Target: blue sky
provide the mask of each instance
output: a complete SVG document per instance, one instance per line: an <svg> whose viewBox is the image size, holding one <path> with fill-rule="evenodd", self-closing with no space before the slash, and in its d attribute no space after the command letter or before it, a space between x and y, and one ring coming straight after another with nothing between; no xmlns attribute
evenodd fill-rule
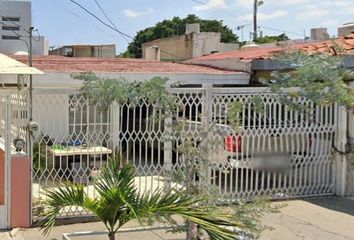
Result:
<svg viewBox="0 0 354 240"><path fill-rule="evenodd" d="M121 31L134 36L136 32L146 27L153 26L156 22L176 16L183 17L192 12L203 18L223 20L229 26L240 36L241 32L236 30L237 26L248 24L244 29L244 39L248 40L251 29L252 5L253 0L197 0L206 3L213 8L196 3L191 0L131 0L127 1L119 0L98 0L106 12ZM264 4L259 8L259 23L264 34L269 35L277 35L283 32L268 29L273 28L285 31L289 31L288 36L294 39L303 38L304 29L308 35L311 27L327 27L331 36L335 35L337 27L345 23L354 21L354 0L264 0ZM33 16L34 27L39 29L40 33L48 38L51 46L78 43L115 43L118 47L117 52L123 52L128 44L121 36L103 25L73 4L68 0L32 0ZM105 19L93 0L76 0L82 4L102 18Z"/></svg>

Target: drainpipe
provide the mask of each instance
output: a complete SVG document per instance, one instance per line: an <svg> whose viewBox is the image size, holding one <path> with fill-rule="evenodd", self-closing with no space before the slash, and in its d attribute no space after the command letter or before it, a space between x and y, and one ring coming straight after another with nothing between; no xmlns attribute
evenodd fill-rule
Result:
<svg viewBox="0 0 354 240"><path fill-rule="evenodd" d="M31 122L32 120L32 108L33 110L32 104L33 100L32 98L33 84L33 80L32 75L30 75L29 90L29 118ZM33 27L30 27L29 30L29 66L32 67L32 41Z"/></svg>
<svg viewBox="0 0 354 240"><path fill-rule="evenodd" d="M33 183L32 176L32 138L31 133L29 129L27 129L28 131L28 141L27 148L28 146L27 153L29 161L29 162L30 186L29 192L30 196L29 197L30 201L29 212L30 210L29 217L29 223L31 226L32 222L32 204L33 206L32 197L32 187ZM34 76L30 75L29 84L29 120L32 121L33 119L33 77ZM33 34L33 27L29 27L29 66L32 67L32 58L33 46L32 42Z"/></svg>

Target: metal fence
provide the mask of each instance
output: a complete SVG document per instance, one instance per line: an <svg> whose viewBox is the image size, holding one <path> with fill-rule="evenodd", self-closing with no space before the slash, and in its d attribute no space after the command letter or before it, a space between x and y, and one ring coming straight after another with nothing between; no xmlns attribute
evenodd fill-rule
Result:
<svg viewBox="0 0 354 240"><path fill-rule="evenodd" d="M27 114L27 92L8 89L2 89L0 92L0 229L6 229L9 225L11 200L10 198L11 186L11 155L20 152L25 153L28 149L26 148L27 136L27 125L28 121ZM13 143L15 139L23 141L22 142L21 150L19 144L16 149Z"/></svg>
<svg viewBox="0 0 354 240"><path fill-rule="evenodd" d="M44 197L41 190L45 187L54 187L65 181L84 184L86 192L91 196L96 196L93 185L101 167L105 165L111 155L120 154L124 161L130 161L135 164L137 172L135 183L141 192L178 184L166 174L174 171L187 160L182 148L186 138L192 139L198 148L201 137L207 156L203 181L220 196L221 201L230 201L257 196L267 196L271 198L278 198L333 194L334 188L333 162L331 152L336 122L336 106L320 107L305 99L293 99L307 108L302 111L290 109L280 103L277 97L263 88L194 88L172 88L171 93L178 97L179 103L175 112L167 118L162 118L154 106L145 99L137 103L113 104L106 110L93 105L76 91L70 90L54 90L36 89L33 94L33 120L39 123L39 131L34 135L33 152L33 179L34 219L38 218L41 211L39 203ZM238 102L242 108L237 114L238 120L236 127L230 116L231 106ZM87 214L80 209L68 208L62 212L63 217ZM180 125L178 137L169 138L175 125ZM257 110L252 99L255 95L262 106L261 111Z"/></svg>

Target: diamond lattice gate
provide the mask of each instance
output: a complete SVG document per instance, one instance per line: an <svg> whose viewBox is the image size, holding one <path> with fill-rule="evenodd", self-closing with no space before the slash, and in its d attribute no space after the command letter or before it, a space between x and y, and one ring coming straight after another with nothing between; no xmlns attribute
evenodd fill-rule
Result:
<svg viewBox="0 0 354 240"><path fill-rule="evenodd" d="M261 88L194 88L172 88L170 92L176 96L179 102L175 112L166 118L147 100L143 100L138 103L113 104L106 110L92 104L75 90L35 90L33 94L34 98L33 117L39 124L39 131L34 135L33 152L33 206L34 220L38 219L43 211L40 203L45 198L41 190L45 187L56 187L61 183L68 181L84 185L88 195L97 196L93 186L100 172L100 168L106 164L110 156L120 154L123 160L135 163L137 172L135 180L136 186L141 192L148 191L163 187L176 186L176 182L168 176L186 161L182 146L186 136L195 140L196 147L202 137L207 161L203 170L204 177L195 181L205 181L208 191L212 190L219 195L222 201L234 201L241 198L251 198L255 196L267 196L271 198L295 197L328 194L333 194L334 183L333 162L331 153L336 124L336 106L319 107L304 99L293 99L307 108L303 111L292 110L281 104L276 96ZM67 208L62 213L63 218L88 214L79 208ZM231 118L234 104L240 106L235 116L237 121ZM172 135L176 126L178 130L178 136ZM184 187L183 181L177 186Z"/></svg>
<svg viewBox="0 0 354 240"><path fill-rule="evenodd" d="M268 92L264 89L245 89L233 90L215 89L208 96L209 107L208 118L208 123L214 123L219 133L211 135L214 142L221 142L225 138L225 146L219 144L212 147L211 159L216 163L211 168L211 184L216 186L225 199L232 200L239 198L251 198L255 196L265 195L274 198L308 196L334 193L333 161L332 156L332 145L336 124L336 112L334 106L320 107L305 99L293 99L293 101L302 106L301 110L294 110L281 104L277 96ZM230 129L231 120L227 113L232 110L230 106L236 102L240 103L241 107L238 116L237 129Z"/></svg>

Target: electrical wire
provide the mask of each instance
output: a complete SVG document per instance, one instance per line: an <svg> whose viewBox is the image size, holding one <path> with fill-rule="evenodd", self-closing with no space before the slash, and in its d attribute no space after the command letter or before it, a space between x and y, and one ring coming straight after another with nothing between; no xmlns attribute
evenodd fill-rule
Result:
<svg viewBox="0 0 354 240"><path fill-rule="evenodd" d="M123 32L117 28L114 28L116 27L110 25L104 21L99 17L93 13L81 4L74 0L68 0L79 7L87 13L93 17L97 20L102 24L109 28L118 33L122 36L122 35L133 40L135 38L128 34ZM161 49L160 50L160 51L168 55L176 58L180 60L184 60L184 58L176 55L174 54ZM130 45L131 46L139 50L141 50L143 49L139 46L137 46L131 42Z"/></svg>
<svg viewBox="0 0 354 240"><path fill-rule="evenodd" d="M99 8L103 14L110 23L115 29L118 33L119 32L117 27L111 19L106 13L100 4L97 0L94 0L96 4ZM127 42L129 43L129 41L125 35L121 34L121 35L126 41Z"/></svg>
<svg viewBox="0 0 354 240"><path fill-rule="evenodd" d="M230 16L233 17L237 18L239 22L247 23L247 25L250 24L254 24L250 21L246 20L241 17L224 10L223 10L219 8L214 7L209 4L206 3L198 0L190 0L201 5L203 5L213 9ZM258 25L261 27L265 29L267 29L284 33L288 33L294 35L304 36L304 34L290 31L286 30L283 30L275 28L262 25Z"/></svg>
<svg viewBox="0 0 354 240"><path fill-rule="evenodd" d="M73 11L69 9L63 5L61 4L60 0L57 1L58 5L68 12L82 21L87 24L108 35L112 38L115 39L117 38L112 34L109 33L101 28L90 22L86 19L82 17Z"/></svg>
<svg viewBox="0 0 354 240"><path fill-rule="evenodd" d="M111 29L129 38L133 39L133 37L117 29L116 29L110 25L105 22L100 18L96 15L90 11L85 7L76 1L74 0L68 0L79 7L87 13L93 17L97 20L102 24Z"/></svg>

